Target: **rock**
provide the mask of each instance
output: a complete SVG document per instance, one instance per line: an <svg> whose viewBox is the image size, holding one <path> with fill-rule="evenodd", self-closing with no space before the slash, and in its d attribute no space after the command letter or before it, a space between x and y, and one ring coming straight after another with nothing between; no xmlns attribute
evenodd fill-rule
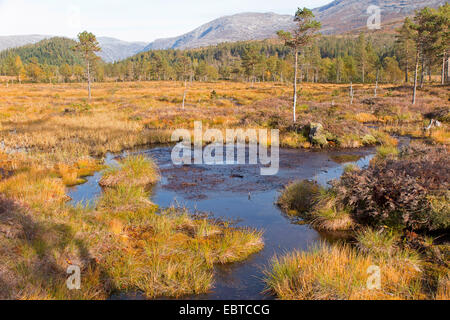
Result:
<svg viewBox="0 0 450 320"><path fill-rule="evenodd" d="M329 134L323 127L322 124L318 123L310 123L310 129L309 138L311 143L323 147L327 145L328 145L328 141L327 136L328 138Z"/></svg>
<svg viewBox="0 0 450 320"><path fill-rule="evenodd" d="M431 119L429 126L424 129L428 131L434 127L438 127L438 128L442 126L442 123L440 121L433 119Z"/></svg>
<svg viewBox="0 0 450 320"><path fill-rule="evenodd" d="M424 114L424 117L427 119L431 120L436 119L440 121L444 122L449 119L450 119L450 110L447 108L439 108L431 112Z"/></svg>

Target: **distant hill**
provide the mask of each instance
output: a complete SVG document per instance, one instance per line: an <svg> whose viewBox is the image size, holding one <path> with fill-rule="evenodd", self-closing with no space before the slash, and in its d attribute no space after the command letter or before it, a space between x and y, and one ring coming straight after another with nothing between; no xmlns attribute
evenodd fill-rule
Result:
<svg viewBox="0 0 450 320"><path fill-rule="evenodd" d="M113 38L107 37L98 37L97 39L102 49L103 50L97 54L103 61L108 62L113 62L122 60L134 55L142 50L149 44L145 42L128 42Z"/></svg>
<svg viewBox="0 0 450 320"><path fill-rule="evenodd" d="M97 37L102 51L97 54L104 62L112 62L125 59L141 51L149 43L141 42L128 42L113 38L107 37ZM21 35L17 36L0 36L0 52L9 49L32 45L46 39L58 38L47 35Z"/></svg>
<svg viewBox="0 0 450 320"><path fill-rule="evenodd" d="M59 66L65 63L70 65L81 64L82 62L80 55L71 49L76 45L75 41L67 38L53 37L55 38L45 39L33 44L29 44L21 47L10 49L0 52L0 62L9 55L19 55L24 63L29 63L32 58L36 58L40 64Z"/></svg>
<svg viewBox="0 0 450 320"><path fill-rule="evenodd" d="M6 50L7 49L19 47L30 44L33 44L45 39L51 38L53 36L43 35L18 35L14 36L0 36L0 51Z"/></svg>

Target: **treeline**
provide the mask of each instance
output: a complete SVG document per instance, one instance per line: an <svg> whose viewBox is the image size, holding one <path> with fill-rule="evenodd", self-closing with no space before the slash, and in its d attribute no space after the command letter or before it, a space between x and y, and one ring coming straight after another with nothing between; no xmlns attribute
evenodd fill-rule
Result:
<svg viewBox="0 0 450 320"><path fill-rule="evenodd" d="M402 28L395 34L371 33L362 33L358 35L332 36L322 36L309 46L300 50L299 65L299 81L338 83L372 83L376 81L390 83L412 82L416 71L416 59L419 82L432 81L434 76L440 76L448 81L449 41L448 37L449 5L447 4L437 10L426 8L417 13L415 19L406 19ZM93 81L137 81L160 80L199 81L231 80L242 81L293 81L293 55L290 49L277 40L231 42L205 48L186 50L158 50L141 53L120 62L106 64L99 60L93 67ZM82 81L86 76L82 58L72 49L76 43L70 39L55 38L43 41L35 45L0 52L0 75L16 76L18 80L57 82Z"/></svg>
<svg viewBox="0 0 450 320"><path fill-rule="evenodd" d="M195 80L200 81L223 80L258 81L291 81L293 77L293 58L291 50L278 41L267 40L247 42L226 43L206 48L180 51L176 50L163 50L146 52L113 64L104 66L105 76L123 81L150 80ZM394 35L376 34L366 35L362 33L359 37L351 36L324 36L319 39L311 46L302 50L299 61L300 81L317 82L366 82L374 80L374 70L379 69L381 78L388 82L398 81L402 78L398 60L395 56L395 39Z"/></svg>

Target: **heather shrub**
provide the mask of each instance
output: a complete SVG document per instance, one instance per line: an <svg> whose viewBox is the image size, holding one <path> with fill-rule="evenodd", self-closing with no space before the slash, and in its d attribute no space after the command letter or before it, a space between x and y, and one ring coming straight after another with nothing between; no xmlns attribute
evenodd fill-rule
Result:
<svg viewBox="0 0 450 320"><path fill-rule="evenodd" d="M366 170L355 172L350 170L344 174L340 181L336 183L335 187L340 195L344 205L351 207L355 220L363 224L380 225L386 225L397 228L408 228L414 230L431 230L446 229L450 226L449 203L449 198L448 194L450 178L448 160L448 151L444 148L429 148L422 146L413 146L401 151L399 160L388 159L381 162L375 162Z"/></svg>

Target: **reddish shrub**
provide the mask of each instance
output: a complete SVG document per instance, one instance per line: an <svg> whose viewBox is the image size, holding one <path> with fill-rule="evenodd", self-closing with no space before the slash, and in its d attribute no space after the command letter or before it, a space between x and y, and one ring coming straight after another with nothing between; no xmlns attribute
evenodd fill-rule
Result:
<svg viewBox="0 0 450 320"><path fill-rule="evenodd" d="M366 170L346 173L336 185L342 198L343 203L353 209L354 218L360 223L369 224L382 224L413 229L424 229L429 230L450 228L448 189L449 191L450 173L448 151L444 148L429 148L421 146L413 146L401 151L400 160L390 160L374 163ZM442 203L436 211L436 198Z"/></svg>

